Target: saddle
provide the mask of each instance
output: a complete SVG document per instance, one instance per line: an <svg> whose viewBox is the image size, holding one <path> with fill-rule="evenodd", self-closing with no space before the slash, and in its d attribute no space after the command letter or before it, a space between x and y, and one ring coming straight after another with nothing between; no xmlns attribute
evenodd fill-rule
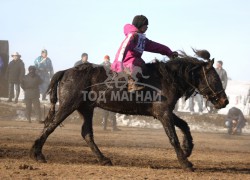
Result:
<svg viewBox="0 0 250 180"><path fill-rule="evenodd" d="M138 82L138 78L135 78L130 74L126 71L120 72L115 72L111 70L110 69L107 73L108 78L105 81L105 85L106 83L107 87L113 88L113 86L109 85L114 83L116 88L119 88L121 91L123 88L127 88L128 92L132 92L140 90L144 88L144 86L141 86L135 83Z"/></svg>

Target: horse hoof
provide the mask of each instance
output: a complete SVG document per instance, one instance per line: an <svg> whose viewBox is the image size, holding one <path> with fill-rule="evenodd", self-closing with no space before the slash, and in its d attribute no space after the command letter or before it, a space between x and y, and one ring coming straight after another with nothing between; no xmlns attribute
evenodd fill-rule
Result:
<svg viewBox="0 0 250 180"><path fill-rule="evenodd" d="M30 153L30 158L31 158L36 161L42 163L46 163L47 162L43 154L41 153L36 153L31 150Z"/></svg>
<svg viewBox="0 0 250 180"><path fill-rule="evenodd" d="M190 161L189 163L189 167L193 167L193 165Z"/></svg>
<svg viewBox="0 0 250 180"><path fill-rule="evenodd" d="M187 167L183 169L186 171L189 172L194 172L194 168L192 167Z"/></svg>
<svg viewBox="0 0 250 180"><path fill-rule="evenodd" d="M36 161L40 163L47 163L46 159L45 159L44 155L40 155L36 157Z"/></svg>
<svg viewBox="0 0 250 180"><path fill-rule="evenodd" d="M112 166L113 165L110 159L109 158L105 158L101 161L101 165L106 166Z"/></svg>
<svg viewBox="0 0 250 180"><path fill-rule="evenodd" d="M39 155L31 157L32 159L40 163L47 163L46 159L45 158L43 155Z"/></svg>
<svg viewBox="0 0 250 180"><path fill-rule="evenodd" d="M183 166L187 168L191 167L192 169L193 165L190 161L187 161L185 166Z"/></svg>
<svg viewBox="0 0 250 180"><path fill-rule="evenodd" d="M181 164L182 169L186 171L193 172L194 171L193 166L193 164L189 161L188 160L182 163Z"/></svg>

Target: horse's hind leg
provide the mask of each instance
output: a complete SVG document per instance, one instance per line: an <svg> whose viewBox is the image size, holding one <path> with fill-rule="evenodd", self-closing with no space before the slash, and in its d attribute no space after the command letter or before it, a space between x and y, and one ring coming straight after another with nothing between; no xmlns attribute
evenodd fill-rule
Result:
<svg viewBox="0 0 250 180"><path fill-rule="evenodd" d="M193 148L194 144L193 143L193 139L191 134L190 129L188 125L185 121L174 114L173 113L174 121L174 125L181 129L181 130L183 134L184 135L183 140L182 148L184 153L186 157L189 157L191 155Z"/></svg>
<svg viewBox="0 0 250 180"><path fill-rule="evenodd" d="M36 139L30 151L30 157L35 160L41 162L46 162L44 155L42 154L42 150L43 146L46 141L48 137L56 128L59 125L74 111L66 108L59 108L58 112L56 114L54 119L47 127L45 126L41 135L38 139Z"/></svg>
<svg viewBox="0 0 250 180"><path fill-rule="evenodd" d="M81 134L83 138L91 149L93 153L97 156L98 161L103 165L112 165L112 163L110 159L104 156L97 146L94 141L93 132L92 122L93 114L94 109L89 109L81 107L77 109L79 110L78 111L83 118L84 120L83 122Z"/></svg>
<svg viewBox="0 0 250 180"><path fill-rule="evenodd" d="M175 151L177 155L177 157L181 166L184 170L188 170L193 171L192 165L193 166L191 162L189 162L182 149L181 149L177 134L176 133L174 126L172 113L166 111L160 119L163 125L164 129L166 133L169 138L171 144L175 149Z"/></svg>
<svg viewBox="0 0 250 180"><path fill-rule="evenodd" d="M55 103L51 103L51 106L47 115L44 121L45 128L46 127L50 126L49 125L53 120L55 116L55 108L56 104Z"/></svg>

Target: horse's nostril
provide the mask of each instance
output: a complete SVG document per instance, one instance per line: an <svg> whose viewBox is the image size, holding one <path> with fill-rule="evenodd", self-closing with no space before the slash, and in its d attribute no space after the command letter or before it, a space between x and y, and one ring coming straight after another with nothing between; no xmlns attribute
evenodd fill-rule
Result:
<svg viewBox="0 0 250 180"><path fill-rule="evenodd" d="M225 101L226 106L228 103L229 105L229 102L227 98Z"/></svg>

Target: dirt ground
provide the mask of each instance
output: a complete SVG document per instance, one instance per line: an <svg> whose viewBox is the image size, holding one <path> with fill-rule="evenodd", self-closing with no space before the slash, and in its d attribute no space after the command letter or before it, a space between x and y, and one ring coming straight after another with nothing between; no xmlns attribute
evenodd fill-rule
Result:
<svg viewBox="0 0 250 180"><path fill-rule="evenodd" d="M95 126L94 129L96 142L105 156L112 158L113 166L100 166L91 151L81 137L80 133L81 125L78 123L67 123L62 127L57 128L55 132L49 137L44 147L43 152L48 162L44 164L35 162L28 157L29 150L33 142L39 135L43 126L35 122L31 123L20 121L0 120L0 179L250 179L250 135L235 136L231 136L224 134L204 133L192 132L193 135L195 147L189 160L194 164L195 172L184 172L180 167L177 161L175 153L162 129L152 129L132 128L122 127L120 132L103 131L100 126ZM179 130L177 134L181 135Z"/></svg>

